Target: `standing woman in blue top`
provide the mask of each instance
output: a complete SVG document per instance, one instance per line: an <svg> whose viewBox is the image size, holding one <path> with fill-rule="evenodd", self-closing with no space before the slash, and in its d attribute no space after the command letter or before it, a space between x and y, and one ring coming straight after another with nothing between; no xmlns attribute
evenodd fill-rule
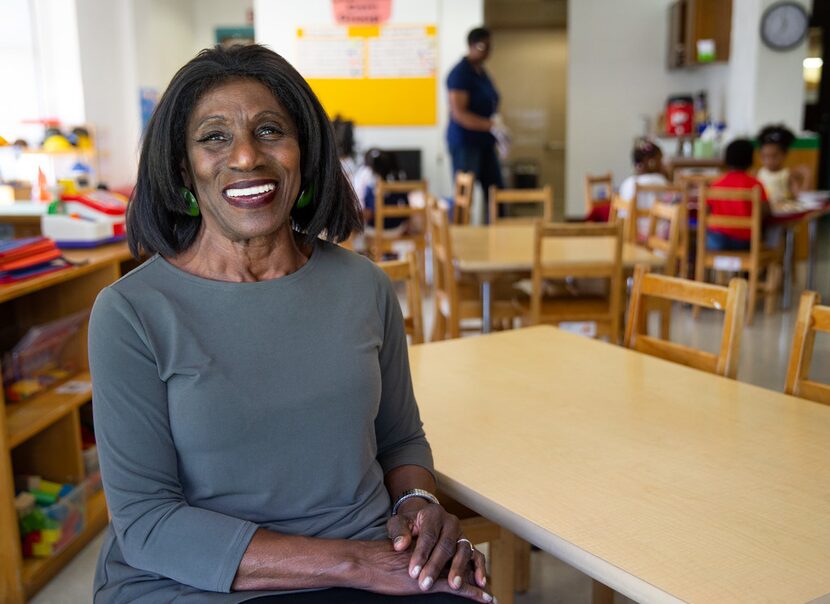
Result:
<svg viewBox="0 0 830 604"><path fill-rule="evenodd" d="M491 38L489 30L482 28L475 28L468 33L468 53L450 72L447 79L447 86L449 93L450 117L447 138L452 161L453 175L458 171L473 171L486 196L491 184L503 189L503 183L499 161L496 151L496 138L491 132L497 124L495 119L499 102L498 92L484 68L484 63L490 54ZM489 223L488 204L485 204L485 221Z"/></svg>

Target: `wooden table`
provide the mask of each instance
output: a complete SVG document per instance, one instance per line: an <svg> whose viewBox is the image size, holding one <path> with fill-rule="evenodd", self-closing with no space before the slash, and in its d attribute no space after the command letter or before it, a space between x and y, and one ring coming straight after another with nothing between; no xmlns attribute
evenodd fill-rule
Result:
<svg viewBox="0 0 830 604"><path fill-rule="evenodd" d="M482 293L482 332L489 332L491 303L490 286L492 280L501 274L510 273L528 273L532 270L534 228L532 224L516 225L468 226L452 226L451 231L453 254L460 271L473 274L478 278ZM586 238L546 241L543 253L546 263L583 269L595 263L606 265L613 256L613 246L611 241L599 241ZM623 244L623 264L625 268L632 268L637 264L646 264L654 268L661 267L665 264L665 258L650 252L644 248L627 243Z"/></svg>
<svg viewBox="0 0 830 604"><path fill-rule="evenodd" d="M643 602L804 602L830 595L830 408L543 326L411 347L410 356L415 390L443 490L467 506L628 597Z"/></svg>
<svg viewBox="0 0 830 604"><path fill-rule="evenodd" d="M795 259L795 230L803 224L806 224L808 240L808 247L806 289L814 291L815 283L816 248L818 220L830 213L830 202L821 207L807 207L799 210L799 204L787 204L786 208L779 210L772 208L772 215L766 223L784 228L785 238L783 268L783 279L782 308L786 309L790 308L792 301L792 294L793 274Z"/></svg>

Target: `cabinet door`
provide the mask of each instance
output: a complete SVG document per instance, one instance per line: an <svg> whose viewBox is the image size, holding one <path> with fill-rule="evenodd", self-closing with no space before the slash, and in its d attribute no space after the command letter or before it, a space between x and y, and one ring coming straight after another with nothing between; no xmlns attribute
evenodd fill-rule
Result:
<svg viewBox="0 0 830 604"><path fill-rule="evenodd" d="M697 40L715 40L715 62L728 62L730 52L731 30L732 0L688 0L688 7L686 15L686 65L693 65L700 64L697 59Z"/></svg>
<svg viewBox="0 0 830 604"><path fill-rule="evenodd" d="M674 69L685 67L687 58L686 28L687 0L677 0L670 5L669 10L669 32L668 55L668 69Z"/></svg>

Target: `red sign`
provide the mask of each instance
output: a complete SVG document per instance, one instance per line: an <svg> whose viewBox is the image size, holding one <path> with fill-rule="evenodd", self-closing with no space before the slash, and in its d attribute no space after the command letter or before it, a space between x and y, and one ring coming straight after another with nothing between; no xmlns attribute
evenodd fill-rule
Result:
<svg viewBox="0 0 830 604"><path fill-rule="evenodd" d="M332 0L335 20L336 24L349 25L371 25L384 23L388 21L390 17L392 0Z"/></svg>

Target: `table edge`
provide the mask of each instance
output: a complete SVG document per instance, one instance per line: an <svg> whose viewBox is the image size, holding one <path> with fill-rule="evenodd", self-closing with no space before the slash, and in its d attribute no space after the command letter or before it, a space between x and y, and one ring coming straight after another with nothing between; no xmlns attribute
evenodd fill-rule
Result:
<svg viewBox="0 0 830 604"><path fill-rule="evenodd" d="M436 469L442 491L465 506L473 510L587 575L629 598L639 602L669 603L674 604L682 603L682 600L597 556L559 537L542 530L534 523L519 516L441 473L440 469Z"/></svg>

